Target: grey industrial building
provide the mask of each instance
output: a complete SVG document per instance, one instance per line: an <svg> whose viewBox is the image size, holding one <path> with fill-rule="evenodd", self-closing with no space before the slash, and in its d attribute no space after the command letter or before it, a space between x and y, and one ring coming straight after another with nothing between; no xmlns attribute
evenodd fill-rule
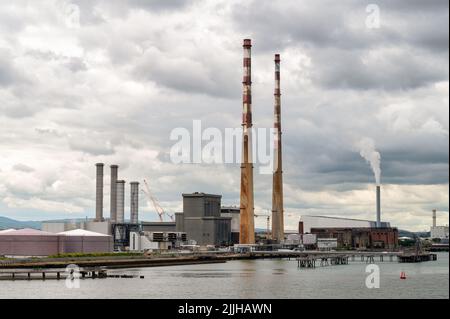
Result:
<svg viewBox="0 0 450 319"><path fill-rule="evenodd" d="M221 195L215 195L196 192L191 194L182 194L183 198L183 213L176 213L176 232L186 232L189 240L195 240L198 245L213 245L218 246L229 245L231 242L231 223L232 217L221 217Z"/></svg>
<svg viewBox="0 0 450 319"><path fill-rule="evenodd" d="M240 208L235 206L225 206L221 208L221 216L224 217L230 217L231 219L231 243L234 244L239 244L240 221Z"/></svg>
<svg viewBox="0 0 450 319"><path fill-rule="evenodd" d="M142 231L151 232L175 232L176 230L176 223L174 222L151 222L141 221L140 223Z"/></svg>

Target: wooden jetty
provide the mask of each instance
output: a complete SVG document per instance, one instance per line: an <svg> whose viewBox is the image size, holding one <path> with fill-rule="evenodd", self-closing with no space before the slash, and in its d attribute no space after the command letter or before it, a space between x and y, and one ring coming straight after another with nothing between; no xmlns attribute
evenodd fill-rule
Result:
<svg viewBox="0 0 450 319"><path fill-rule="evenodd" d="M343 265L348 264L349 258L349 256L345 255L343 256L313 256L297 257L298 267L301 268L316 268L316 262L320 261L320 266L339 265Z"/></svg>
<svg viewBox="0 0 450 319"><path fill-rule="evenodd" d="M414 254L403 254L398 256L398 261L401 263L412 263L428 261L433 261L437 260L437 254L429 253L424 253L416 254L412 253Z"/></svg>
<svg viewBox="0 0 450 319"><path fill-rule="evenodd" d="M40 280L54 279L59 280L69 278L77 277L81 279L88 278L107 278L107 273L106 269L98 268L88 268L80 269L75 276L75 271L76 270L66 270L66 268L61 268L59 269L0 269L0 280L25 280L42 279Z"/></svg>
<svg viewBox="0 0 450 319"><path fill-rule="evenodd" d="M374 263L377 262L393 262L396 257L396 261L402 263L408 263L429 261L433 261L437 260L437 254L425 252L416 253L396 252L383 253L371 252L365 252L361 253L353 252L348 252L345 254L334 252L330 252L319 254L315 252L313 253L307 253L303 252L303 254L298 254L296 258L299 268L316 268L316 265L324 266L337 265L345 265L349 263L349 261L356 262Z"/></svg>

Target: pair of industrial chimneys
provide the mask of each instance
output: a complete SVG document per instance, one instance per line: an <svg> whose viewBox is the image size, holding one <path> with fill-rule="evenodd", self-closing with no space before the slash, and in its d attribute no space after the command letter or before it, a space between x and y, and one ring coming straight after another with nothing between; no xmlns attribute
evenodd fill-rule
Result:
<svg viewBox="0 0 450 319"><path fill-rule="evenodd" d="M239 242L242 244L255 244L254 211L253 176L252 145L252 113L251 72L251 40L246 38L243 42L243 102L242 125L243 129L241 175L240 202L240 237ZM284 220L283 197L281 133L281 109L280 76L280 55L275 53L274 92L274 128L275 132L274 139L274 162L272 200L272 239L280 243L284 238Z"/></svg>
<svg viewBox="0 0 450 319"><path fill-rule="evenodd" d="M113 223L124 223L125 186L125 180L118 180L118 165L111 165L110 205L110 221ZM96 163L96 216L95 221L104 221L103 212L103 171L104 163ZM138 224L138 202L139 182L130 182L130 223L134 224Z"/></svg>

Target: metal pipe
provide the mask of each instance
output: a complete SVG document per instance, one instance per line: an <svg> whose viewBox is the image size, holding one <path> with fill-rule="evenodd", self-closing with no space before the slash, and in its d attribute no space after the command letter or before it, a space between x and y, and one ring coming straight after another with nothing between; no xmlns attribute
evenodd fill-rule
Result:
<svg viewBox="0 0 450 319"><path fill-rule="evenodd" d="M275 131L274 142L274 162L272 202L272 239L278 242L284 241L284 218L283 195L282 164L282 155L281 132L281 109L280 76L280 55L275 53L275 78L274 101L274 127Z"/></svg>
<svg viewBox="0 0 450 319"><path fill-rule="evenodd" d="M110 166L111 172L110 193L110 218L111 222L116 222L117 214L117 187L116 182L118 178L118 165L112 165Z"/></svg>
<svg viewBox="0 0 450 319"><path fill-rule="evenodd" d="M119 180L116 182L117 188L117 202L116 206L117 210L116 223L124 223L124 212L125 192L125 181L123 180Z"/></svg>
<svg viewBox="0 0 450 319"><path fill-rule="evenodd" d="M377 185L376 188L376 204L377 214L376 227L379 228L381 227L381 201L380 196L381 198L380 191L380 185Z"/></svg>
<svg viewBox="0 0 450 319"><path fill-rule="evenodd" d="M243 111L242 116L243 138L242 152L241 171L240 202L240 238L239 242L242 244L255 244L254 216L253 173L252 148L252 138L251 134L252 124L252 113L251 74L251 40L246 38L243 42Z"/></svg>
<svg viewBox="0 0 450 319"><path fill-rule="evenodd" d="M139 182L130 182L130 221L133 225L138 223L138 200L139 186Z"/></svg>
<svg viewBox="0 0 450 319"><path fill-rule="evenodd" d="M98 221L103 221L103 170L104 164L102 163L96 163L96 212L96 216L95 221L100 222Z"/></svg>

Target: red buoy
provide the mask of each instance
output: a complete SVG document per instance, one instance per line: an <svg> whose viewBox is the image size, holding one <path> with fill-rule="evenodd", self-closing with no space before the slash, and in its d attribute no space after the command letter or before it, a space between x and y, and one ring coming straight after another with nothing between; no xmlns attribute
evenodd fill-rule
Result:
<svg viewBox="0 0 450 319"><path fill-rule="evenodd" d="M400 275L400 279L406 279L406 274L403 270Z"/></svg>

